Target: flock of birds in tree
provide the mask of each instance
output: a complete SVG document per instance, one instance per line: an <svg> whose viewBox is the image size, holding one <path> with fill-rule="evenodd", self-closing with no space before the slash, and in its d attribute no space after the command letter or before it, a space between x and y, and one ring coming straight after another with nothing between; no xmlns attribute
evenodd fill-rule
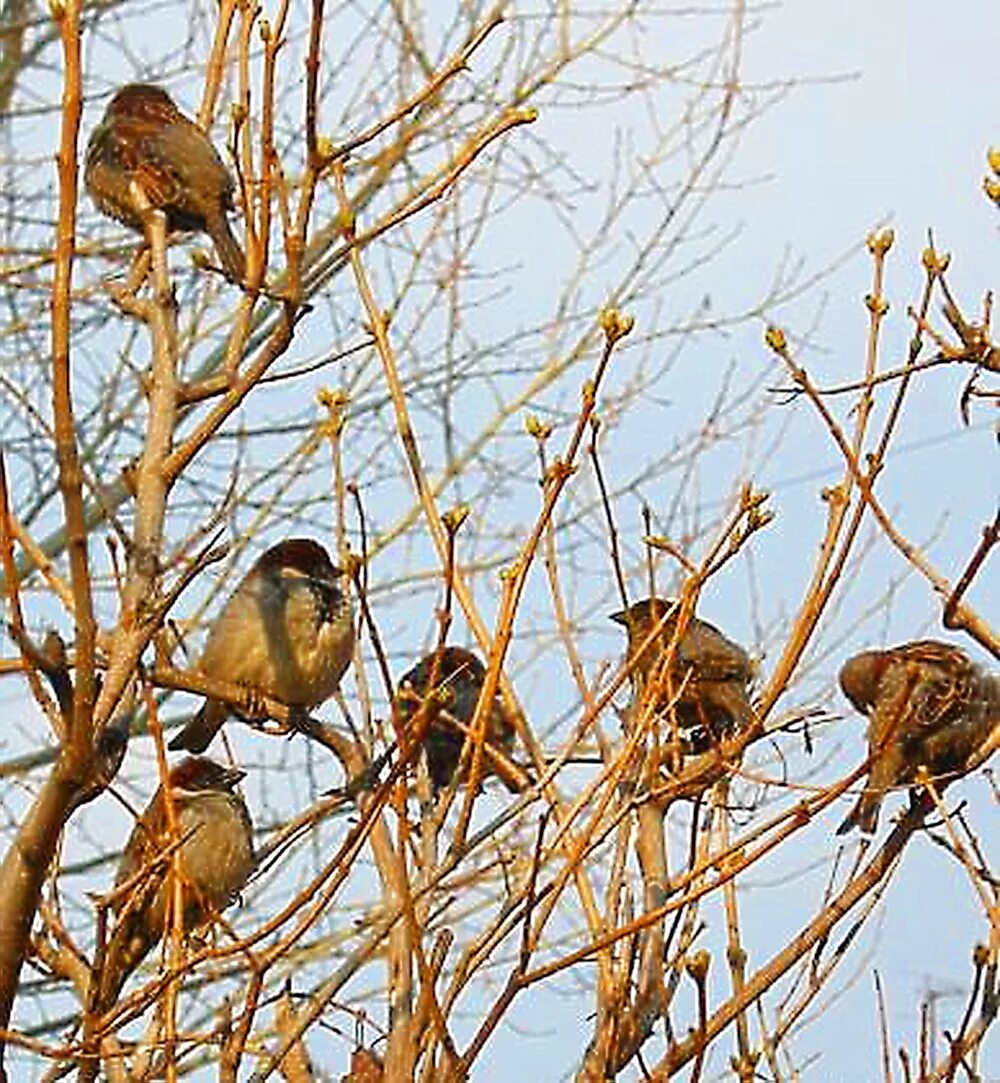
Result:
<svg viewBox="0 0 1000 1083"><path fill-rule="evenodd" d="M255 867L250 812L236 788L244 773L202 756L232 711L227 704L209 697L169 745L193 753L170 770L169 786L178 836L170 835L164 789L159 789L130 834L116 877L116 919L98 976L96 1007L111 1008L132 971L163 937L168 907L165 864L156 860L174 837L182 838L179 850L185 884L182 926L190 932L235 901ZM839 678L843 694L868 721L868 783L838 831L875 832L882 800L894 788L932 778L940 786L960 775L1000 721L1000 678L974 663L963 650L943 642L922 640L855 655L842 666ZM335 694L354 654L355 626L346 577L316 540L295 537L276 544L260 556L213 622L197 668L205 675L232 683L307 712ZM233 180L205 133L158 86L131 84L118 89L89 140L85 164L85 184L99 210L142 233L150 207L164 212L169 230L203 231L211 237L226 276L241 284L247 261L226 217L233 208ZM748 653L707 622L692 616L678 637L678 605L662 598L645 598L611 617L625 629L632 700L624 719L638 720L645 711L674 738L675 759L703 754L727 739L749 734L759 723L749 694L755 670ZM487 672L481 659L467 649L447 645L422 658L398 683L392 708L401 727L418 724L434 793L467 780L472 742L467 740ZM497 776L515 794L535 785L530 772L511 760L516 730L498 694L487 708L482 757L484 774Z"/></svg>

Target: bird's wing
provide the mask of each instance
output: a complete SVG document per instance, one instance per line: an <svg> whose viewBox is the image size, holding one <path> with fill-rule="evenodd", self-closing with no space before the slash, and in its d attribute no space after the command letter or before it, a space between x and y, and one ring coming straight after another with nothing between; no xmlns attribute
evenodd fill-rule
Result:
<svg viewBox="0 0 1000 1083"><path fill-rule="evenodd" d="M713 626L704 621L696 620L688 628L678 649L678 662L682 668L694 667L696 679L707 681L736 681L748 684L753 675L753 664L748 654L737 644L730 640Z"/></svg>

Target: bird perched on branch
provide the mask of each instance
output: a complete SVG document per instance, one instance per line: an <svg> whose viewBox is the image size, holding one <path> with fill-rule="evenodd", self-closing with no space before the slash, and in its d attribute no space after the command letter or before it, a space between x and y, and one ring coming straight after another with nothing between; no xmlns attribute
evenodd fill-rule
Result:
<svg viewBox="0 0 1000 1083"><path fill-rule="evenodd" d="M287 705L308 710L321 704L335 692L352 658L355 638L353 616L344 572L333 564L325 548L313 539L293 538L278 543L264 552L240 583L212 625L198 667L205 675L237 684ZM232 709L221 701L207 698L201 709L170 743L170 748L204 752Z"/></svg>
<svg viewBox="0 0 1000 1083"><path fill-rule="evenodd" d="M487 669L477 655L464 648L449 646L428 654L404 675L398 685L394 701L397 717L404 727L420 727L430 775L435 793L449 785L459 769L466 740L483 687ZM532 783L524 769L508 760L515 736L513 723L497 694L488 707L482 763L484 776L497 775L512 794L522 792ZM466 755L467 763L471 764L472 745L470 741ZM490 756L490 750L500 755Z"/></svg>
<svg viewBox="0 0 1000 1083"><path fill-rule="evenodd" d="M171 770L168 781L177 833L170 832L164 789L160 788L136 823L126 845L115 880L116 889L134 880L134 886L112 904L117 920L106 946L96 1007L103 1012L112 1007L128 977L164 935L172 894L169 857L156 864L166 847L177 841L183 898L182 927L188 933L205 924L236 900L254 868L251 819L246 804L234 788L245 775L242 771L224 767L205 757L187 757Z"/></svg>
<svg viewBox="0 0 1000 1083"><path fill-rule="evenodd" d="M626 663L633 667L631 672L635 705L640 702L648 685L655 680L658 688L657 709L674 711L685 752L705 752L723 738L746 730L755 723L755 715L747 692L754 675L753 661L745 651L708 622L692 617L671 654L670 649L677 629L675 601L652 597L641 600L612 615L610 619L626 628L628 639Z"/></svg>
<svg viewBox="0 0 1000 1083"><path fill-rule="evenodd" d="M166 214L168 230L205 232L211 237L226 274L238 284L245 278L245 256L230 227L226 214L234 209L232 177L204 131L179 110L167 92L155 85L127 84L116 91L88 142L83 176L87 189L99 211L140 232L145 232L145 204ZM141 194L138 199L133 184Z"/></svg>
<svg viewBox="0 0 1000 1083"><path fill-rule="evenodd" d="M889 649L863 652L846 661L839 674L840 687L855 709L868 717L869 771L866 790L836 832L842 835L858 825L865 834L874 833L883 797L895 785L915 782L921 766L939 783L945 784L964 773L970 758L1000 722L1000 677L991 675L955 646L932 640L918 640Z"/></svg>

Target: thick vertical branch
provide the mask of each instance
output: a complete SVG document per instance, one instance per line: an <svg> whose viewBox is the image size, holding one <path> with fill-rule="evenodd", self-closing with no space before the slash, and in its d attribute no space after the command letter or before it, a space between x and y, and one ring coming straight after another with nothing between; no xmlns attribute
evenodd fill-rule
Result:
<svg viewBox="0 0 1000 1083"><path fill-rule="evenodd" d="M79 6L77 0L69 0L61 10L61 34L64 58L64 81L60 145L57 156L59 187L59 215L57 224L54 275L51 302L54 430L59 482L66 524L71 581L75 599L75 633L76 673L74 709L68 744L78 756L87 753L92 733L91 713L95 694L94 652L96 635L87 552L87 537L82 490L82 478L72 397L70 363L70 320L72 275L75 241L77 188L77 146L81 111Z"/></svg>
<svg viewBox="0 0 1000 1083"><path fill-rule="evenodd" d="M55 252L56 257L51 306L54 428L59 482L66 522L71 578L75 600L76 680L72 712L64 721L66 736L58 758L21 825L0 867L0 895L5 909L0 928L0 1032L8 1028L32 922L38 906L41 888L63 827L92 768L92 708L95 691L94 653L95 632L87 555L87 541L70 376L70 298L75 238L77 183L77 144L81 111L79 6L77 0L67 0L65 6L54 6L63 46L64 74L60 143L58 152L59 208ZM3 1058L5 1043L0 1043L0 1080L6 1080Z"/></svg>
<svg viewBox="0 0 1000 1083"><path fill-rule="evenodd" d="M110 663L96 712L98 719L105 720L110 717L122 693L134 675L135 666L155 627L142 619L144 607L153 599L160 570L159 565L167 498L172 479L166 468L176 419L177 395L176 362L176 310L166 259L166 219L160 211L149 214L147 233L151 246L153 299L140 305L138 309L148 324L152 346L152 360L149 395L149 415L144 446L136 474L136 512L127 579L122 598L122 607Z"/></svg>

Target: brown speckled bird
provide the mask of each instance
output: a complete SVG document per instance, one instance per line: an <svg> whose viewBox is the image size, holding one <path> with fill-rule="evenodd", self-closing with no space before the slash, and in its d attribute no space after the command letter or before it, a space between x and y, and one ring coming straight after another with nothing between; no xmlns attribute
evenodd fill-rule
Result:
<svg viewBox="0 0 1000 1083"><path fill-rule="evenodd" d="M211 237L226 274L238 284L245 278L245 256L230 227L226 213L233 211L233 179L204 131L179 110L167 92L155 85L129 84L119 88L108 104L102 119L93 130L87 148L84 173L86 187L99 211L140 232L145 232L143 211L131 190L134 182L151 206L166 213L168 230L205 232Z"/></svg>
<svg viewBox="0 0 1000 1083"><path fill-rule="evenodd" d="M403 725L413 725L424 703L428 716L424 747L433 788L437 792L450 784L459 766L466 735L461 726L469 727L482 690L486 669L479 657L465 648L448 646L421 659L399 682L394 703L398 718ZM530 785L530 779L524 770L508 760L516 734L498 693L490 706L486 724L486 740L482 762L484 776L496 775L512 793L520 793ZM507 762L501 762L487 755L489 746L501 753Z"/></svg>
<svg viewBox="0 0 1000 1083"><path fill-rule="evenodd" d="M869 774L865 791L837 831L842 835L857 825L866 835L874 832L884 794L895 785L913 782L921 765L939 782L945 783L959 776L972 754L983 744L1000 720L1000 678L987 673L956 646L932 640L918 640L889 649L863 652L846 661L839 674L841 689L854 707L868 717Z"/></svg>
<svg viewBox="0 0 1000 1083"><path fill-rule="evenodd" d="M754 674L754 666L748 654L711 624L697 618L691 618L677 647L670 667L669 680L661 680L661 706L665 710L676 695L674 710L686 751L697 753L706 751L722 738L747 729L754 724L755 717L747 691ZM612 615L610 619L626 628L628 639L627 661L636 663L632 673L634 702L638 703L648 682L658 677L676 628L676 619L670 611L677 603L659 598L645 598ZM643 647L661 620L662 626L648 646Z"/></svg>
<svg viewBox="0 0 1000 1083"><path fill-rule="evenodd" d="M190 933L234 902L247 881L255 865L252 840L252 823L245 803L234 788L245 775L242 771L226 768L205 757L184 758L170 773L170 788L180 844L179 849L183 889L182 929ZM170 883L165 862L137 880L129 895L117 899L113 908L118 919L107 942L97 1002L99 1012L111 1008L131 973L165 934ZM131 832L118 869L115 884L119 888L149 867L172 840L169 830L163 788L158 790Z"/></svg>
<svg viewBox="0 0 1000 1083"><path fill-rule="evenodd" d="M280 542L265 551L242 580L211 627L198 667L206 675L244 686L292 707L311 709L325 702L336 690L352 658L355 636L352 610L343 571L334 566L325 548L313 539L295 538ZM208 698L201 709L169 744L172 749L183 748L193 752L204 751L231 712L228 704Z"/></svg>

